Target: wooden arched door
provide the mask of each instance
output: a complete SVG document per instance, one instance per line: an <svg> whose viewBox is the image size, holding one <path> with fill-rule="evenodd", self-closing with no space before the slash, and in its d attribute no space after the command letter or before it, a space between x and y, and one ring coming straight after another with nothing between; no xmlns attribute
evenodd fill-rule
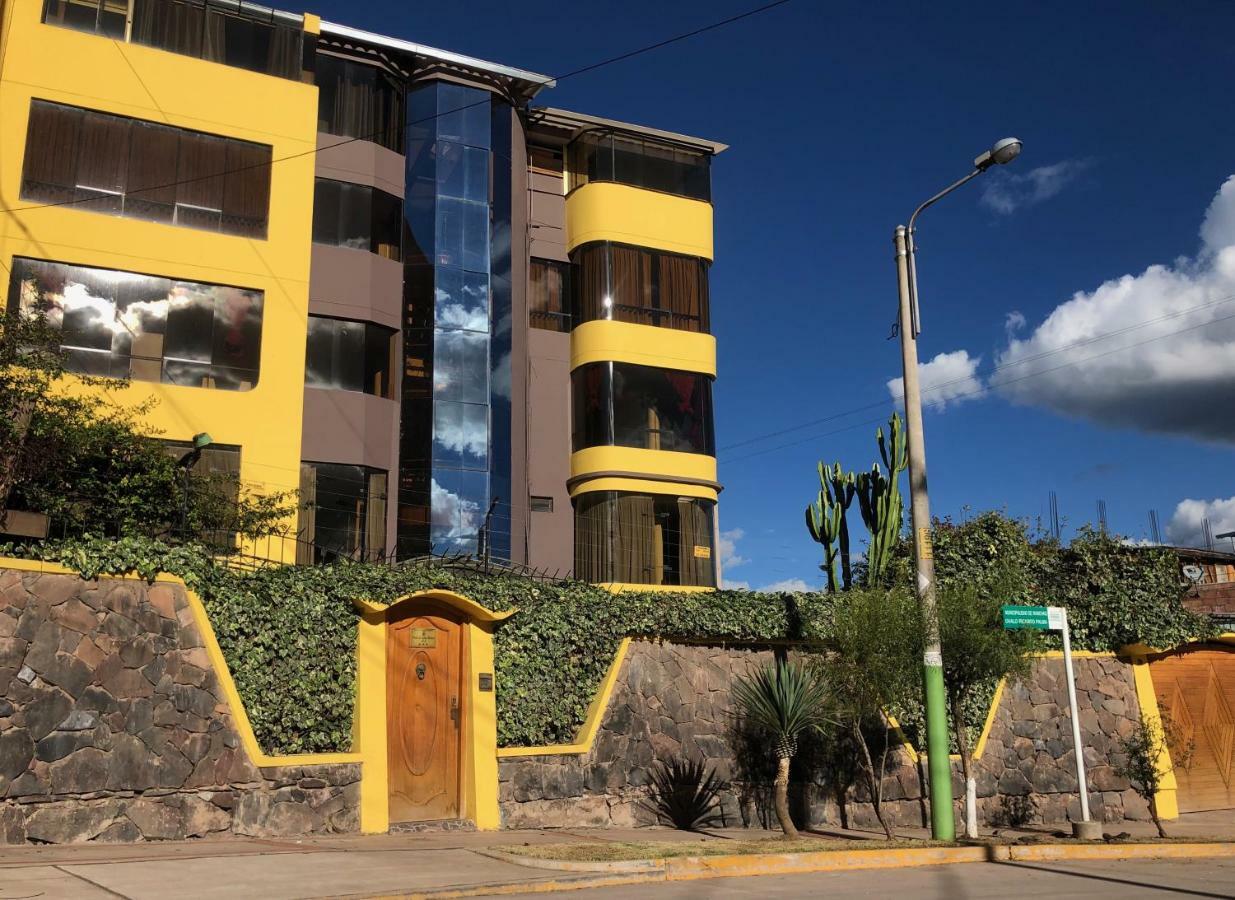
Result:
<svg viewBox="0 0 1235 900"><path fill-rule="evenodd" d="M406 609L395 609L387 623L387 722L390 819L392 823L458 818L460 814L460 766L464 695L462 678L465 669L464 626L460 616L443 605L413 601Z"/></svg>

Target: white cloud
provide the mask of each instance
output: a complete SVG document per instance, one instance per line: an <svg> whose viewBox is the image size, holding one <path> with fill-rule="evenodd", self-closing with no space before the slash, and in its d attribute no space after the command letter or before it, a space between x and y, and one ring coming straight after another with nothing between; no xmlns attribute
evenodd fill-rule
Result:
<svg viewBox="0 0 1235 900"><path fill-rule="evenodd" d="M723 589L730 590L750 590L750 584L748 581L740 580L731 580L727 578L723 578Z"/></svg>
<svg viewBox="0 0 1235 900"><path fill-rule="evenodd" d="M722 570L734 568L747 563L750 560L737 553L737 544L744 536L744 529L736 528L720 532L719 539L719 551Z"/></svg>
<svg viewBox="0 0 1235 900"><path fill-rule="evenodd" d="M762 592L807 592L813 589L803 580L799 578L792 578L775 582L756 589Z"/></svg>
<svg viewBox="0 0 1235 900"><path fill-rule="evenodd" d="M1037 167L1026 172L1012 172L999 169L989 174L980 202L995 212L1006 215L1020 208L1035 205L1055 196L1087 170L1092 164L1085 160L1065 160L1048 166Z"/></svg>
<svg viewBox="0 0 1235 900"><path fill-rule="evenodd" d="M959 350L949 353L941 353L928 362L919 364L919 378L923 402L927 405L940 410L948 406L981 396L984 390L983 382L976 374L982 357L971 357L966 350ZM903 403L903 377L889 379L886 385L892 397L897 403Z"/></svg>
<svg viewBox="0 0 1235 900"><path fill-rule="evenodd" d="M1010 400L1110 425L1235 444L1235 417L1226 413L1235 384L1235 302L1224 302L1235 296L1235 176L1231 176L1213 199L1200 230L1202 245L1195 258L1183 258L1170 265L1153 265L1138 275L1127 275L1105 282L1090 292L1079 292L1055 309L1025 340L1013 340L999 356L989 384Z"/></svg>
<svg viewBox="0 0 1235 900"><path fill-rule="evenodd" d="M1208 519L1212 535L1235 531L1235 495L1229 498L1208 500L1186 499L1178 504L1167 526L1166 533L1170 543L1179 546L1205 547L1202 522L1204 519ZM1225 540L1216 544L1226 544Z"/></svg>
<svg viewBox="0 0 1235 900"><path fill-rule="evenodd" d="M436 537L450 541L475 537L481 522L481 510L477 503L452 492L432 478L431 488L432 520Z"/></svg>
<svg viewBox="0 0 1235 900"><path fill-rule="evenodd" d="M1014 310L1006 314L1005 321L1005 332L1009 341L1013 339L1014 335L1023 330L1027 324L1027 319L1021 312Z"/></svg>

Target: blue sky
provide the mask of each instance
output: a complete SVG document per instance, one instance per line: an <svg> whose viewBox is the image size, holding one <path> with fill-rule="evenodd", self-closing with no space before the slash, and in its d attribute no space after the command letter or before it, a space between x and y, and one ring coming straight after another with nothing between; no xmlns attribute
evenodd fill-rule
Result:
<svg viewBox="0 0 1235 900"><path fill-rule="evenodd" d="M814 462L820 458L864 470L876 457L874 422L892 409L887 381L899 375L898 348L888 337L896 297L890 234L918 202L966 172L972 158L997 138L1013 134L1026 142L1014 165L980 179L923 216L918 234L923 311L922 360L950 353L933 370L965 395L926 413L933 512L942 516L1001 507L1016 516L1045 516L1051 489L1070 527L1094 519L1097 499L1105 500L1112 529L1144 538L1151 507L1177 540L1193 540L1202 514L1220 531L1235 523L1235 300L1235 207L1235 183L1219 194L1235 168L1235 117L1230 114L1229 79L1235 67L1235 5L1228 2L1052 2L982 7L969 3L821 3L797 0L769 13L568 81L541 95L540 102L717 139L732 146L715 161L716 261L712 271L712 313L720 360L716 416L722 482L721 527L734 545L725 578L760 587L779 582L819 584L819 549L804 532L802 510L817 489ZM536 8L485 0L458 4L324 3L316 10L329 19L554 75L757 6L753 0L676 3L602 0ZM744 442L871 404L876 406L770 439Z"/></svg>

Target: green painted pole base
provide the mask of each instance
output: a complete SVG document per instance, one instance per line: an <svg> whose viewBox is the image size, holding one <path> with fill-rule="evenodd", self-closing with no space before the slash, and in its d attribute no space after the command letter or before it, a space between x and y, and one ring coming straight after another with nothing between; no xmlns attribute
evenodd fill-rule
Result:
<svg viewBox="0 0 1235 900"><path fill-rule="evenodd" d="M955 827L946 698L942 665L924 665L924 673L926 704L926 730L928 762L929 796L933 839L940 841L955 841Z"/></svg>

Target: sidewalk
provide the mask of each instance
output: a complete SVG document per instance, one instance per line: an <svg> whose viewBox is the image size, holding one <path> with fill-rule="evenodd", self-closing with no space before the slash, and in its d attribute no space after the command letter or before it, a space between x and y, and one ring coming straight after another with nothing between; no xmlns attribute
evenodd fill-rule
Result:
<svg viewBox="0 0 1235 900"><path fill-rule="evenodd" d="M279 840L245 839L113 845L36 846L0 848L0 900L37 897L41 900L120 897L132 900L256 897L266 900L312 900L329 897L360 897L486 887L556 885L574 880L591 882L595 876L576 876L514 864L477 853L506 846L539 843L630 841L713 842L774 836L779 833L744 829L715 830L702 835L665 829L454 832ZM1235 840L1235 819L1229 811L1189 815L1167 826L1171 836ZM883 837L873 832L818 829L819 834L853 838L857 850L864 841ZM1155 832L1148 823L1125 823L1107 830L1148 837ZM1005 839L1027 834L1051 835L1057 827L1002 831ZM925 829L898 829L901 838L926 838Z"/></svg>

